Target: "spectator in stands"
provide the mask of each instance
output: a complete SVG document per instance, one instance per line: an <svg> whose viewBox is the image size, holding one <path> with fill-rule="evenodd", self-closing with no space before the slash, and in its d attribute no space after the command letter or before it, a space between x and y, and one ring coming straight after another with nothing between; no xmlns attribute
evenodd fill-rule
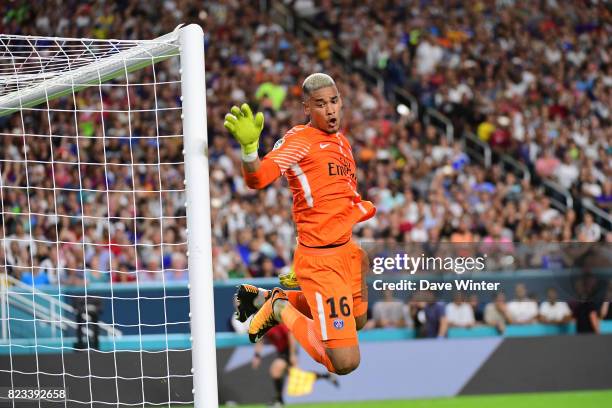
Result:
<svg viewBox="0 0 612 408"><path fill-rule="evenodd" d="M579 169L574 160L570 151L567 151L564 156L563 161L558 167L555 173L556 180L561 186L569 190L579 177Z"/></svg>
<svg viewBox="0 0 612 408"><path fill-rule="evenodd" d="M603 320L612 320L612 280L610 280L608 286L604 302L602 302L600 313L600 318Z"/></svg>
<svg viewBox="0 0 612 408"><path fill-rule="evenodd" d="M595 300L599 287L599 280L587 270L582 274L574 279L574 287L577 301L573 308L574 316L576 320L576 330L578 334L587 333L600 333L600 310L601 306Z"/></svg>
<svg viewBox="0 0 612 408"><path fill-rule="evenodd" d="M450 238L450 242L457 243L469 243L474 242L475 238L473 233L470 231L469 224L469 217L462 217L460 221L456 231L452 233Z"/></svg>
<svg viewBox="0 0 612 408"><path fill-rule="evenodd" d="M372 314L372 318L368 324L368 328L374 328L405 327L404 312L404 305L402 301L394 297L393 291L385 290L383 293L383 298L376 302L373 307Z"/></svg>
<svg viewBox="0 0 612 408"><path fill-rule="evenodd" d="M231 278L243 278L247 276L246 268L239 255L237 252L231 250L231 246L229 242L225 242L222 246L216 246L214 251L218 251L215 257L216 261L214 267L215 279L220 280Z"/></svg>
<svg viewBox="0 0 612 408"><path fill-rule="evenodd" d="M483 306L479 301L478 296L477 294L473 294L469 296L469 303L472 308L474 315L475 322L476 324L480 324L484 322L484 315Z"/></svg>
<svg viewBox="0 0 612 408"><path fill-rule="evenodd" d="M464 300L464 295L460 292L456 292L453 298L453 302L446 305L445 312L449 327L472 328L475 324L475 320L474 311L471 305Z"/></svg>
<svg viewBox="0 0 612 408"><path fill-rule="evenodd" d="M506 302L505 294L502 292L498 292L495 296L494 302L489 303L485 306L484 315L484 321L487 325L495 327L502 335L505 331L506 325L510 320L508 314L508 310Z"/></svg>
<svg viewBox="0 0 612 408"><path fill-rule="evenodd" d="M160 260L157 256L152 256L147 259L140 260L144 266L137 274L139 282L153 282L157 281L161 279L160 275Z"/></svg>
<svg viewBox="0 0 612 408"><path fill-rule="evenodd" d="M446 337L448 329L448 322L445 313L445 306L443 302L436 301L434 294L430 291L423 291L416 294L410 308L414 322L414 326L417 332L417 337L442 338Z"/></svg>
<svg viewBox="0 0 612 408"><path fill-rule="evenodd" d="M583 223L578 226L578 235L582 242L596 242L600 240L602 235L601 228L598 224L595 223L593 217L591 213L586 213L584 217Z"/></svg>
<svg viewBox="0 0 612 408"><path fill-rule="evenodd" d="M546 148L543 156L537 159L535 163L535 168L538 175L542 177L549 178L553 177L556 173L560 165L560 160L555 156L553 150L550 148Z"/></svg>
<svg viewBox="0 0 612 408"><path fill-rule="evenodd" d="M48 285L49 283L48 277L44 269L38 268L33 269L35 270L26 270L22 272L21 277L22 282L33 287L39 287L42 285Z"/></svg>
<svg viewBox="0 0 612 408"><path fill-rule="evenodd" d="M185 255L181 253L172 254L171 264L169 268L164 272L166 281L187 281L188 279L187 259Z"/></svg>
<svg viewBox="0 0 612 408"><path fill-rule="evenodd" d="M136 274L132 271L133 267L132 266L114 259L111 265L111 279L113 283L130 283L136 281Z"/></svg>
<svg viewBox="0 0 612 408"><path fill-rule="evenodd" d="M547 291L547 299L540 304L539 313L539 321L546 324L565 324L572 320L572 313L567 303L563 301L558 301L557 296L557 291L553 288L549 288Z"/></svg>
<svg viewBox="0 0 612 408"><path fill-rule="evenodd" d="M576 320L576 330L578 334L593 333L600 334L600 320L599 311L596 303L588 300L578 302L574 310L574 317Z"/></svg>
<svg viewBox="0 0 612 408"><path fill-rule="evenodd" d="M110 275L104 271L100 271L99 258L93 257L90 263L90 267L85 270L84 278L85 282L84 283L88 285L98 283L108 283L110 280Z"/></svg>
<svg viewBox="0 0 612 408"><path fill-rule="evenodd" d="M411 298L407 298L404 304L402 309L404 322L405 323L405 327L410 328L414 328L414 322L412 310L413 310L414 306L413 302Z"/></svg>
<svg viewBox="0 0 612 408"><path fill-rule="evenodd" d="M507 316L509 319L509 323L514 324L532 324L537 322L538 312L538 305L536 301L530 298L529 298L525 284L520 283L515 286L515 297L507 306Z"/></svg>
<svg viewBox="0 0 612 408"><path fill-rule="evenodd" d="M608 180L604 182L602 191L600 195L596 197L596 201L598 206L609 212L612 210L612 180L608 179Z"/></svg>

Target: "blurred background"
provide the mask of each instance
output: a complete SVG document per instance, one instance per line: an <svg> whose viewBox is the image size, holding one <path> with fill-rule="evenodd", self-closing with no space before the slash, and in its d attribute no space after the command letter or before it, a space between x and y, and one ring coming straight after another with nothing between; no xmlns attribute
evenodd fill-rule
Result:
<svg viewBox="0 0 612 408"><path fill-rule="evenodd" d="M223 128L223 117L232 105L247 101L266 115L259 155L269 152L277 139L295 124L304 123L300 85L308 74L321 71L334 76L344 103L343 131L351 141L358 168L359 192L378 206L377 216L355 227L356 239L399 246L427 243L466 243L525 247L561 243L598 243L609 251L612 240L612 127L611 5L604 1L472 1L209 1L175 0L142 2L128 1L13 1L0 4L0 33L127 40L152 39L171 31L180 23L197 23L204 27L216 321L222 401L263 402L272 399L270 380L250 368L252 350L232 316L232 294L237 283L247 281L265 287L277 286L277 276L291 267L295 233L291 217L292 201L284 179L261 191L249 190L241 176L239 147ZM96 297L102 350L109 346L113 330L121 330L128 350L189 349L187 269L182 153L180 120L169 111L156 121L164 139L154 138L154 113L127 119L123 116L57 113L49 125L45 115L24 118L14 115L0 119L3 195L0 264L10 284L49 294L78 309L85 295ZM364 353L388 362L390 384L381 389L363 387L374 374L366 359L359 373L344 380L339 390L327 385L296 401L328 401L388 397L413 398L482 393L611 388L610 375L598 354L612 332L612 286L603 302L564 302L546 285L530 285L531 280L570 267L542 252L526 264L512 261L505 265L510 290L490 300L468 295L443 302L422 302L395 293L371 293L368 329L363 333ZM105 108L125 109L127 99L140 108L180 107L178 84L170 85L154 94L145 87L109 88L102 97ZM98 107L100 93L87 90L72 99L53 101L51 108ZM416 376L400 393L404 363L445 377ZM579 357L564 363L565 378L551 376L555 357L545 349ZM24 132L47 134L51 132L93 137L77 146L74 138L22 138ZM13 324L14 336L27 343L38 323ZM503 388L495 372L511 376L515 371L534 374ZM62 163L107 162L118 166L47 165L51 150ZM83 190L137 189L145 192L137 196L89 193ZM577 332L598 332L577 342L567 339ZM152 70L145 70L136 77L144 83L155 78ZM58 331L38 328L39 337L57 338ZM591 370L587 376L566 375L571 369ZM168 64L169 77L177 75L176 67ZM592 351L589 358L580 354L586 346ZM493 360L502 346L507 354ZM414 337L446 338L435 342ZM102 134L116 137L97 142ZM83 225L80 215L93 217ZM550 382L533 382L548 375ZM65 336L78 336L74 327ZM66 190L54 198L53 189ZM400 352L406 359L392 360Z"/></svg>

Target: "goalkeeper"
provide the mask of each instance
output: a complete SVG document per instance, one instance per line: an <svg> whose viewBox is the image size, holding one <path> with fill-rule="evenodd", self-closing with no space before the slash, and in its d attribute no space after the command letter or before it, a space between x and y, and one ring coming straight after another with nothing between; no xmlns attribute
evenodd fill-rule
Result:
<svg viewBox="0 0 612 408"><path fill-rule="evenodd" d="M357 191L356 168L349 140L340 132L342 101L333 79L324 73L315 73L306 78L302 86L304 112L309 118L309 123L292 127L275 145L273 150L260 160L258 154L258 140L264 124L263 113L258 113L254 116L247 104L232 108L225 118L225 126L241 145L243 173L247 184L250 188L263 189L283 174L287 178L293 196L293 218L297 228L297 243L293 266L301 291L285 291L279 288L268 291L249 285L240 285L236 294L239 320L244 321L254 313L248 330L251 342L258 342L271 327L283 322L310 356L333 373L348 374L359 366L360 358L357 331L365 325L367 318L367 293L362 265L367 263L365 252L351 239L354 224L371 218L377 211L372 203L361 199Z"/></svg>

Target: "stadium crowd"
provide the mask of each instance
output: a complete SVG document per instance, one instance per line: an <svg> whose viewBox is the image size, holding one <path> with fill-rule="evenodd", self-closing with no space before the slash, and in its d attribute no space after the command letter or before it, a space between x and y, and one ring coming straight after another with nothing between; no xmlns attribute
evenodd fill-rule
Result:
<svg viewBox="0 0 612 408"><path fill-rule="evenodd" d="M584 197L605 209L610 209L612 200L612 130L611 126L612 86L611 42L612 16L605 2L573 1L478 1L474 2L433 0L426 2L396 1L353 1L331 2L301 2L299 12L309 15L321 34L318 41L327 44L331 42L343 48L353 61L360 61L385 75L388 90L398 85L416 95L422 105L436 108L451 118L458 129L470 129L494 148L509 153L526 164L541 177L552 179L578 197Z"/></svg>
<svg viewBox="0 0 612 408"><path fill-rule="evenodd" d="M539 301L535 294L529 293L527 285L518 282L514 289L514 293L509 300L503 291L497 292L491 302L482 302L477 294L468 295L457 291L450 302L444 302L436 299L433 292L425 291L418 293L404 301L387 289L383 295L371 308L371 315L364 329L381 328L414 328L416 337L446 337L450 328L470 329L480 326L488 326L494 328L503 335L508 325L523 326L539 324L561 326L574 322L578 333L600 333L600 320L612 320L612 311L609 300L612 299L612 283L607 286L606 302L581 301L577 298L566 301L560 298L559 294L555 288L548 288L544 297Z"/></svg>
<svg viewBox="0 0 612 408"><path fill-rule="evenodd" d="M289 191L281 179L263 191L248 190L241 175L239 148L223 128L223 118L230 106L247 100L265 113L266 121L259 153L266 153L291 126L306 121L300 103L300 84L307 74L324 70L336 79L344 104L343 130L352 142L358 166L359 191L378 206L378 215L356 229L358 238L401 242L540 242L612 240L588 217L579 222L574 211L558 212L543 193L495 165L489 170L472 163L459 142L451 143L432 126L425 126L410 115L398 116L383 90L368 86L360 76L345 71L331 60L328 37L306 44L283 29L247 1L201 3L191 0L141 1L127 0L120 2L66 2L77 10L72 14L50 3L14 2L3 4L0 31L8 33L147 40L171 31L181 22L199 22L206 30L207 96L214 273L216 279L274 276L290 265L295 238ZM24 282L80 284L90 281L186 280L184 197L182 182L182 160L178 110L178 87L158 91L159 138L153 125L157 120L151 111L129 118L125 115L86 113L54 113L50 121L44 111L26 116L25 133L44 135L25 137L19 114L0 121L0 133L9 134L2 145L3 216L1 255L6 266ZM425 106L437 106L457 120L466 117L470 126L492 117L488 140L492 143L499 139L501 115L509 116L517 153L539 141L553 157L563 147L559 141L575 138L567 123L579 123L578 131L590 130L567 156L580 169L593 167L590 178L606 192L611 187L597 181L601 174L609 176L609 125L604 114L609 103L609 76L593 62L593 68L551 70L559 65L541 59L545 55L559 53L549 35L537 57L524 43L534 41L523 27L494 24L515 17L511 8L492 11L488 5L479 11L450 8L448 21L439 17L438 1L418 12L418 8L387 8L384 2L366 2L373 12L347 5L327 10L327 25L335 40L387 73L388 80L410 89ZM131 86L127 95L123 87L103 88L104 109L126 109L128 95L132 108L154 109L155 99L147 87ZM600 27L583 29L589 45L600 50L598 58L607 58ZM77 104L95 110L101 104L98 89L79 92ZM561 84L559 95L568 95L566 103L552 114L552 83ZM582 37L566 28L567 41L577 55ZM515 59L509 58L493 43L522 50ZM51 107L73 108L71 97L52 102ZM581 21L596 17L590 10L575 9ZM152 70L145 70L137 78L152 82ZM49 123L54 135L74 135L78 126L80 137L49 137ZM543 153L529 150L534 167ZM48 162L52 153L63 162L52 167ZM509 44L509 37L518 32L520 44ZM584 78L586 89L575 90L578 78ZM383 44L376 39L387 33L393 40ZM515 108L523 101L529 105L523 112ZM478 18L485 11L496 18ZM27 145L27 172L23 147ZM550 137L553 124L558 136ZM443 108L450 101L453 111ZM20 194L29 185L29 195ZM497 68L486 60L501 63ZM595 151L593 159L585 151Z"/></svg>

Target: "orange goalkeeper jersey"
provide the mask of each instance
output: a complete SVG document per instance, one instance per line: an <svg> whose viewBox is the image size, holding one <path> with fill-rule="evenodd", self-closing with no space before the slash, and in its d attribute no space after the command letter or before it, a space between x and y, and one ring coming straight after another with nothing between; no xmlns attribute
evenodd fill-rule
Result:
<svg viewBox="0 0 612 408"><path fill-rule="evenodd" d="M260 168L254 173L243 172L248 186L252 188L263 188L282 175L286 177L293 195L293 217L297 227L298 241L305 246L316 247L344 243L351 238L353 224L371 218L377 210L371 202L362 200L357 191L356 167L351 147L346 137L342 133L328 134L309 125L298 125L288 131L283 138L278 140L273 149L262 159Z"/></svg>

